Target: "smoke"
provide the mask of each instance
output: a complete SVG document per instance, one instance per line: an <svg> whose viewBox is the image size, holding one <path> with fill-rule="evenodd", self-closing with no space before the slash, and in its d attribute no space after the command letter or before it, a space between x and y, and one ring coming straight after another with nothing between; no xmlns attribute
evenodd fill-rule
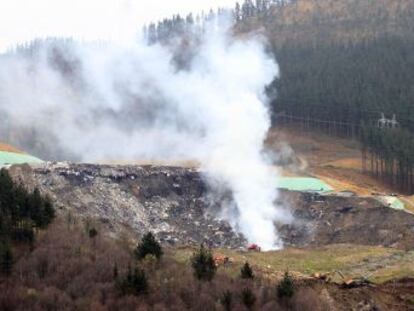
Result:
<svg viewBox="0 0 414 311"><path fill-rule="evenodd" d="M274 249L282 246L275 230L274 222L288 222L290 216L274 205L277 195L275 190L276 176L269 168L262 152L263 144L270 126L270 120L264 88L278 76L278 67L273 58L266 53L264 42L259 38L235 38L227 31L209 30L197 41L197 45L183 70L176 67L176 54L171 49L158 45L149 46L143 42L124 44L109 43L101 44L82 44L72 41L43 42L30 57L24 54L3 55L0 60L0 112L7 125L3 121L3 135L7 132L23 142L33 150L43 151L43 157L49 160L52 156L69 158L89 162L108 160L120 161L196 159L201 165L209 182L222 184L233 192L234 205L223 207L222 217L226 218L252 242L260 244L264 249Z"/></svg>

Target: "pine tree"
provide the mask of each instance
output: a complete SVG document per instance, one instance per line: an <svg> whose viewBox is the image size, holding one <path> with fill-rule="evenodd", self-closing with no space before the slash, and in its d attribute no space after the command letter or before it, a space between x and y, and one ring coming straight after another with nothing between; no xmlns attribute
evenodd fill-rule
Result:
<svg viewBox="0 0 414 311"><path fill-rule="evenodd" d="M88 232L89 238L93 239L98 235L98 231L94 228L90 228Z"/></svg>
<svg viewBox="0 0 414 311"><path fill-rule="evenodd" d="M155 256L158 260L160 260L163 254L163 252L161 246L154 236L151 232L150 232L145 235L144 236L141 241L138 245L135 251L135 255L138 260L140 260L144 259L147 255L151 255Z"/></svg>
<svg viewBox="0 0 414 311"><path fill-rule="evenodd" d="M129 266L128 268L128 272L126 276L121 280L117 284L117 285L122 295L133 295L137 296L148 293L148 281L144 270L136 268L133 272Z"/></svg>
<svg viewBox="0 0 414 311"><path fill-rule="evenodd" d="M294 294L294 283L293 279L290 275L288 271L286 271L284 277L280 283L279 284L277 288L278 297L281 298L291 298Z"/></svg>
<svg viewBox="0 0 414 311"><path fill-rule="evenodd" d="M241 269L241 278L244 279L253 279L254 277L253 271L251 267L247 261Z"/></svg>
<svg viewBox="0 0 414 311"><path fill-rule="evenodd" d="M49 225L51 223L55 216L55 211L53 207L53 205L49 197L46 197L42 200L44 201L43 208L43 213L44 223L45 225Z"/></svg>
<svg viewBox="0 0 414 311"><path fill-rule="evenodd" d="M241 296L243 304L245 305L247 309L251 310L256 302L256 297L253 292L250 288L244 288L242 291Z"/></svg>
<svg viewBox="0 0 414 311"><path fill-rule="evenodd" d="M118 279L118 274L119 274L118 270L118 266L116 262L115 263L113 269L113 279L116 280Z"/></svg>
<svg viewBox="0 0 414 311"><path fill-rule="evenodd" d="M195 252L191 260L192 266L194 270L194 275L198 280L207 281L211 281L215 274L217 267L216 267L212 253L208 250L202 245L197 252Z"/></svg>
<svg viewBox="0 0 414 311"><path fill-rule="evenodd" d="M226 311L231 311L233 306L233 294L228 290L223 293L221 299L220 297L220 302L223 307L225 310Z"/></svg>
<svg viewBox="0 0 414 311"><path fill-rule="evenodd" d="M13 255L10 244L5 242L3 242L0 248L0 265L1 273L7 277L11 275L14 261L13 260Z"/></svg>
<svg viewBox="0 0 414 311"><path fill-rule="evenodd" d="M239 2L236 2L234 13L234 17L236 22L240 21L242 17L241 7Z"/></svg>

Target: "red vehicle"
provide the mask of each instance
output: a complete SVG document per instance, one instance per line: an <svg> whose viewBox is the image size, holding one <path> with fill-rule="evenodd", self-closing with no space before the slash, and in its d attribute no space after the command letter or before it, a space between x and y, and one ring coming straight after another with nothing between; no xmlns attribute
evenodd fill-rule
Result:
<svg viewBox="0 0 414 311"><path fill-rule="evenodd" d="M261 247L256 244L253 244L249 245L247 249L250 251L262 252L261 251Z"/></svg>

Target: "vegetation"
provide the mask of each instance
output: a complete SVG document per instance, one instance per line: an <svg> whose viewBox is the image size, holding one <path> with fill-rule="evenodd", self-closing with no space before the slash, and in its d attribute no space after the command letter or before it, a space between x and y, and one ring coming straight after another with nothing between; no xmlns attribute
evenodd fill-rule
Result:
<svg viewBox="0 0 414 311"><path fill-rule="evenodd" d="M14 262L13 256L10 244L6 242L3 242L0 246L0 270L1 274L7 277L11 275Z"/></svg>
<svg viewBox="0 0 414 311"><path fill-rule="evenodd" d="M54 210L50 199L42 196L37 188L30 194L22 185L15 184L11 178L7 170L1 168L0 173L0 241L12 240L17 242L32 243L34 239L34 230L45 228L54 219Z"/></svg>
<svg viewBox="0 0 414 311"><path fill-rule="evenodd" d="M285 272L284 278L282 279L277 288L278 297L281 298L289 298L293 297L294 293L294 284L293 279L289 273L290 272Z"/></svg>
<svg viewBox="0 0 414 311"><path fill-rule="evenodd" d="M250 288L244 288L242 291L241 295L243 303L249 311L250 310L251 310L256 302L257 299L256 298L253 292Z"/></svg>
<svg viewBox="0 0 414 311"><path fill-rule="evenodd" d="M53 219L55 215L53 207L49 198L42 196L37 188L30 194L22 185L15 184L6 169L1 169L0 172L0 274L6 277L10 277L13 271L14 259L13 249L11 241L20 244L29 244L30 246L34 243L35 235L35 230L44 229Z"/></svg>
<svg viewBox="0 0 414 311"><path fill-rule="evenodd" d="M161 246L156 240L154 236L150 231L149 233L145 234L135 250L135 255L138 260L146 259L145 258L146 256L151 255L155 256L158 260L162 257L163 253Z"/></svg>
<svg viewBox="0 0 414 311"><path fill-rule="evenodd" d="M253 279L254 277L253 271L251 267L248 262L246 262L241 269L241 273L240 271L241 277L243 279Z"/></svg>
<svg viewBox="0 0 414 311"><path fill-rule="evenodd" d="M414 193L414 135L407 130L397 128L393 129L387 128L379 128L374 125L363 125L361 132L361 138L363 165L364 170L368 171L375 176L396 187L410 193Z"/></svg>
<svg viewBox="0 0 414 311"><path fill-rule="evenodd" d="M195 252L191 260L193 269L194 269L194 274L197 279L205 281L211 281L216 273L217 268L211 251L207 249L202 245L197 252Z"/></svg>
<svg viewBox="0 0 414 311"><path fill-rule="evenodd" d="M324 0L317 1L307 0L246 0L236 3L232 14L236 23L234 30L237 35L259 30L267 36L270 44L269 48L279 64L281 75L268 87L267 92L273 100L272 105L274 124L299 123L305 129L323 130L330 134L357 138L361 136L361 124L376 124L382 115L391 120L393 116L402 130L393 132L392 146L363 141L364 148L375 149L372 155L379 162L389 162L387 168L375 174L402 190L413 193L412 176L414 136L414 106L412 102L414 95L414 44L414 2L406 0L346 1ZM179 36L187 38L203 32L206 23L229 12L220 10L197 16L188 15L185 19L177 15L170 19L165 19L157 24L151 24L147 33L150 44L158 41L164 44L173 44ZM408 169L408 173L393 174L391 161L398 162L393 166ZM177 60L190 59L179 55L189 55L188 51L177 51ZM396 150L392 156L385 159L381 154ZM176 63L182 66L184 62L180 61ZM396 145L404 139L404 144Z"/></svg>
<svg viewBox="0 0 414 311"><path fill-rule="evenodd" d="M231 311L233 306L233 295L231 291L227 290L228 291L225 291L220 299L220 302L223 307L225 311Z"/></svg>
<svg viewBox="0 0 414 311"><path fill-rule="evenodd" d="M238 277L228 276L226 269L218 269L209 283L201 281L194 275L190 258L184 262L178 262L174 257L174 250L164 249L165 254L155 268L136 261L134 250L124 238L114 239L102 234L96 235L94 245L90 242L89 233L85 230L81 220L74 218L70 225L63 219L58 217L36 240L32 250L14 259L15 269L5 282L0 282L0 310L108 310L135 310L139 309L162 310L222 310L242 310L248 306L255 310L288 310L292 307L298 310L306 310L300 307L307 301L296 301L300 294L292 298L290 307L281 307L277 297L274 293L276 282L263 281L258 277L248 285L249 290L245 290L246 282ZM317 306L325 304L317 291L311 291L314 310L320 310ZM270 294L262 295L263 291ZM101 227L97 231L104 231Z"/></svg>
<svg viewBox="0 0 414 311"><path fill-rule="evenodd" d="M145 271L141 269L135 268L133 272L129 266L127 275L123 279L119 280L117 285L122 295L133 295L138 296L147 293L148 289L148 283Z"/></svg>
<svg viewBox="0 0 414 311"><path fill-rule="evenodd" d="M89 237L92 239L93 239L98 235L98 231L94 228L92 228L88 230Z"/></svg>

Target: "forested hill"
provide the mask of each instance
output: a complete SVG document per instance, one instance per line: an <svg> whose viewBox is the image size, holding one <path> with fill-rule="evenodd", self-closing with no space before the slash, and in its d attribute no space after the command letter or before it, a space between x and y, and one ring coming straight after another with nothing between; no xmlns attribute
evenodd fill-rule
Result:
<svg viewBox="0 0 414 311"><path fill-rule="evenodd" d="M324 129L333 134L343 134L361 138L364 168L374 175L408 193L414 193L414 1L404 0L299 0L291 3L280 3L265 9L246 10L252 4L248 0L241 7L240 14L236 14L238 32L244 32L262 29L271 43L273 51L280 66L281 78L275 81L270 89L277 97L272 103L275 122L299 122L307 128ZM392 118L399 123L389 123L383 120Z"/></svg>
<svg viewBox="0 0 414 311"><path fill-rule="evenodd" d="M370 40L376 37L380 37L386 33L401 36L412 32L414 26L412 22L414 3L409 0L313 0L277 1L269 4L266 0L258 0L254 3L249 1L236 5L235 16L239 21L244 21L239 25L242 30L250 30L264 25L270 38L279 45L283 43L289 43L293 41L306 42L328 41L357 42L366 39Z"/></svg>
<svg viewBox="0 0 414 311"><path fill-rule="evenodd" d="M263 28L272 45L275 54L281 68L281 79L276 81L277 99L274 103L274 111L290 113L307 118L342 121L359 125L362 119L366 122L379 119L381 111L390 119L394 113L404 127L414 130L414 52L414 2L405 0L346 0L342 1L328 0L300 0L285 4L273 5L267 10L245 10L246 4L241 5L241 12L238 16L238 30L243 32Z"/></svg>
<svg viewBox="0 0 414 311"><path fill-rule="evenodd" d="M371 163L365 167L376 175L406 191L414 193L414 1L410 0L258 0L246 0L236 4L231 13L236 22L235 35L257 32L266 35L271 50L280 66L281 76L267 89L272 97L272 111L275 124L286 122L298 122L308 129L322 129L334 135L346 135L361 139L365 162L369 158ZM185 34L195 26L203 29L203 22L214 19L215 15L212 11L208 14L194 17L190 14L185 18L178 16L149 25L147 33L150 44L157 41L166 44L173 42L172 38ZM379 122L380 118L387 122Z"/></svg>
<svg viewBox="0 0 414 311"><path fill-rule="evenodd" d="M361 121L368 122L379 120L382 111L390 119L394 114L403 127L414 131L414 43L414 1L408 0L274 0L246 0L235 4L232 14L236 21L235 32L241 34L257 31L266 35L281 69L281 76L270 89L277 97L272 106L275 114L282 112L305 118L349 123L359 128ZM207 14L182 17L178 16L148 25L147 32L150 44L157 41L165 43L172 42L171 38L181 35L196 25L202 29L204 20L208 21L224 11L218 9L218 14L211 11Z"/></svg>
<svg viewBox="0 0 414 311"><path fill-rule="evenodd" d="M247 33L259 32L267 37L270 50L279 64L281 76L267 89L272 99L271 105L275 124L286 122L299 122L308 129L323 129L332 134L346 135L361 138L365 158L372 162L366 167L377 175L410 192L414 191L414 0L243 0L230 12L235 21L234 34L242 37ZM185 67L192 54L192 48L199 40L188 40L204 31L205 23L213 21L219 15L227 13L224 9L203 14L190 14L184 18L178 15L149 25L145 29L149 44L159 43L175 45L177 66ZM60 46L53 55L53 62L66 77L76 73L76 63L62 46L71 42L52 41L46 43ZM35 49L46 42L36 42L15 51L15 53L27 53L33 57ZM380 123L382 112L387 120L395 119L391 130L388 122Z"/></svg>

